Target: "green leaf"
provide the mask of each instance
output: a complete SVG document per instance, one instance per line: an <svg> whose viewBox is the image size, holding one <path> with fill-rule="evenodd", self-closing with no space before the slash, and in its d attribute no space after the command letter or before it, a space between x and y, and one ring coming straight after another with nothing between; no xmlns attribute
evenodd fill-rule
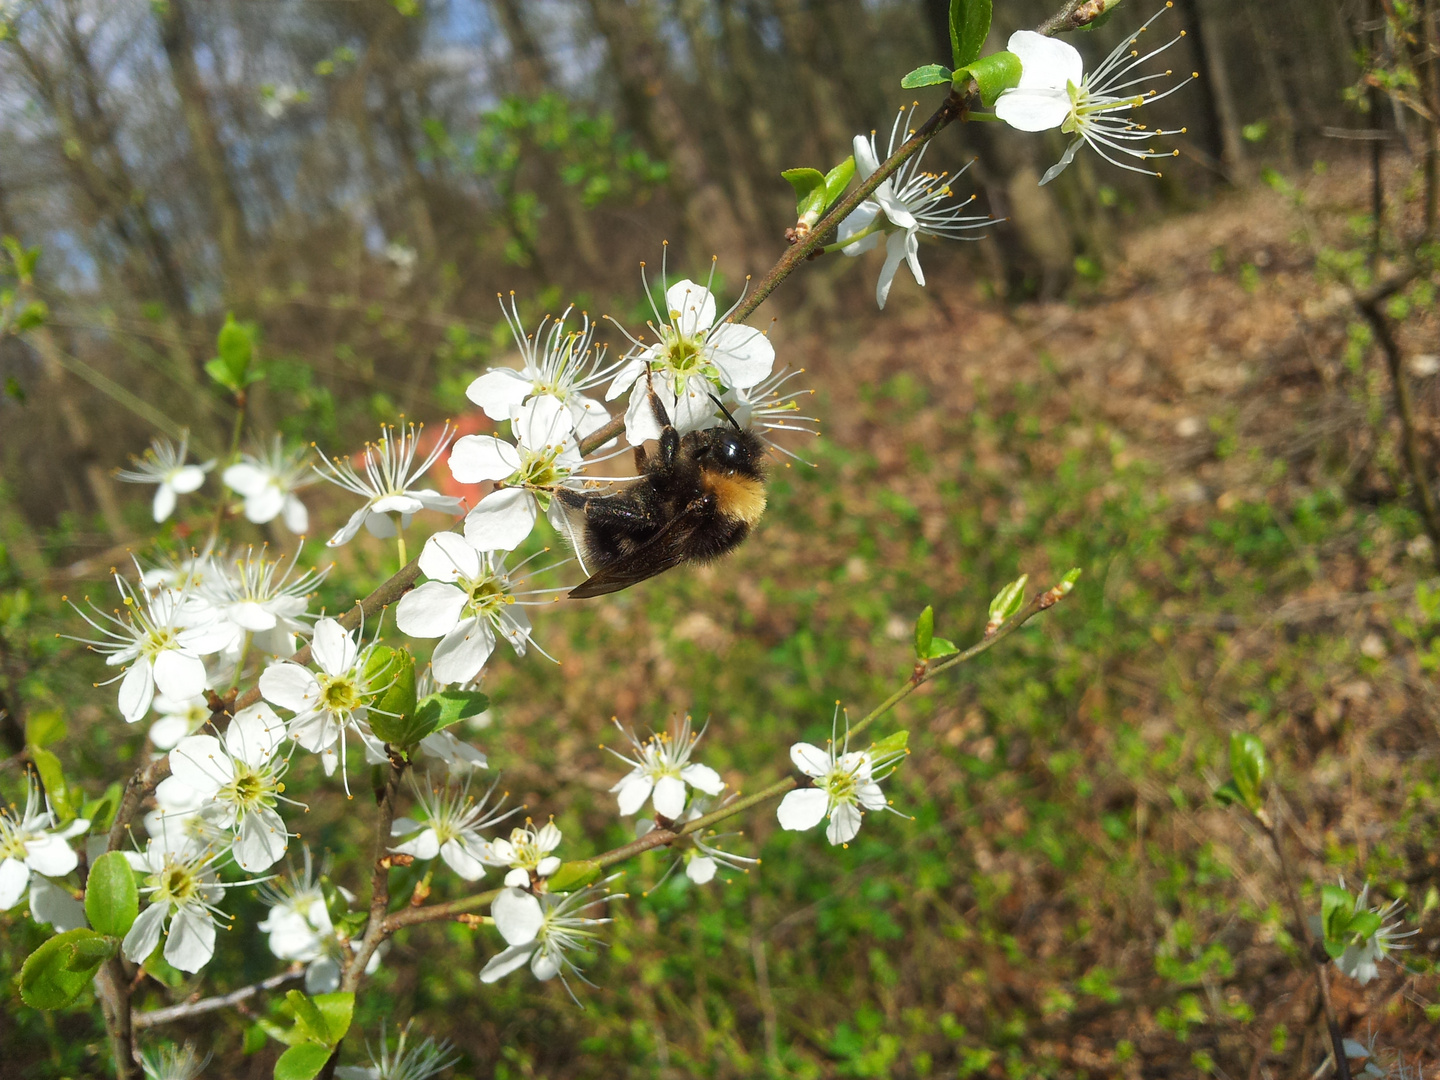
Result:
<svg viewBox="0 0 1440 1080"><path fill-rule="evenodd" d="M1028 579L1028 573L1008 584L998 592L989 605L989 622L993 625L1001 624L1018 612L1023 607L1025 600L1025 589Z"/></svg>
<svg viewBox="0 0 1440 1080"><path fill-rule="evenodd" d="M1232 733L1230 747L1230 762L1233 781L1246 807L1257 814L1264 804L1264 783L1268 775L1268 766L1263 745L1257 736L1239 731Z"/></svg>
<svg viewBox="0 0 1440 1080"><path fill-rule="evenodd" d="M138 892L132 868L122 852L112 851L102 855L92 864L87 878L84 900L86 915L92 928L99 933L121 938L129 931L138 914L139 907Z"/></svg>
<svg viewBox="0 0 1440 1080"><path fill-rule="evenodd" d="M964 82L973 77L978 86L983 104L990 108L1003 91L1018 86L1022 72L1022 63L1016 54L1006 51L1000 51L981 58L955 72L952 79L956 89L963 90Z"/></svg>
<svg viewBox="0 0 1440 1080"><path fill-rule="evenodd" d="M91 822L91 829L95 831L108 831L120 804L123 793L123 784L119 781L114 781L97 799L85 801L79 815L86 818Z"/></svg>
<svg viewBox="0 0 1440 1080"><path fill-rule="evenodd" d="M1354 909L1354 901L1346 889L1334 885L1325 885L1322 889L1321 903L1322 911L1322 925L1327 947L1332 943L1339 944L1342 952L1345 944L1348 929Z"/></svg>
<svg viewBox="0 0 1440 1080"><path fill-rule="evenodd" d="M914 89L950 83L952 74L949 68L939 64L928 64L917 68L906 74L902 80L901 87L907 89Z"/></svg>
<svg viewBox="0 0 1440 1080"><path fill-rule="evenodd" d="M484 712L489 706L488 696L480 692L468 691L442 691L428 696L417 703L416 719L429 728L427 734L450 726L460 721Z"/></svg>
<svg viewBox="0 0 1440 1080"><path fill-rule="evenodd" d="M117 938L94 935L80 938L71 944L65 966L67 970L72 972L87 973L87 977L92 977L98 966L118 952L120 942Z"/></svg>
<svg viewBox="0 0 1440 1080"><path fill-rule="evenodd" d="M1213 795L1217 801L1226 806L1235 805L1243 805L1244 801L1233 781L1227 781L1214 791Z"/></svg>
<svg viewBox="0 0 1440 1080"><path fill-rule="evenodd" d="M1381 916L1378 912L1363 910L1354 913L1351 917L1347 929L1346 934L1364 939L1370 937L1378 931L1383 924Z"/></svg>
<svg viewBox="0 0 1440 1080"><path fill-rule="evenodd" d="M230 312L217 337L218 356L207 362L205 369L214 381L233 391L241 391L259 376L251 371L255 349L255 332L251 324L237 322Z"/></svg>
<svg viewBox="0 0 1440 1080"><path fill-rule="evenodd" d="M330 1045L337 1045L348 1031L352 1021L355 996L349 992L334 992L317 995L312 999L315 1006L324 1018L326 1027L330 1037Z"/></svg>
<svg viewBox="0 0 1440 1080"><path fill-rule="evenodd" d="M937 637L933 639L926 659L938 659L958 653L959 649L953 642L942 637Z"/></svg>
<svg viewBox="0 0 1440 1080"><path fill-rule="evenodd" d="M328 1061L333 1051L328 1047L311 1043L293 1046L286 1050L276 1062L273 1075L275 1080L311 1080L319 1074Z"/></svg>
<svg viewBox="0 0 1440 1080"><path fill-rule="evenodd" d="M949 25L954 65L957 69L970 64L979 56L989 31L992 17L992 0L950 0Z"/></svg>
<svg viewBox="0 0 1440 1080"><path fill-rule="evenodd" d="M841 196L850 183L855 173L855 163L853 155L848 157L829 171L825 176L826 196L826 204L827 208L835 203Z"/></svg>
<svg viewBox="0 0 1440 1080"><path fill-rule="evenodd" d="M929 657L931 644L933 640L934 615L932 606L927 605L923 610L917 620L914 630L914 642L917 659L925 659Z"/></svg>
<svg viewBox="0 0 1440 1080"><path fill-rule="evenodd" d="M826 203L826 177L816 169L806 167L786 170L781 174L791 185L796 195L797 220L812 226L817 222L824 211Z"/></svg>
<svg viewBox="0 0 1440 1080"><path fill-rule="evenodd" d="M65 739L67 732L67 726L62 714L57 710L45 710L40 712L32 713L27 719L25 725L25 739L27 744L33 747L44 747Z"/></svg>
<svg viewBox="0 0 1440 1080"><path fill-rule="evenodd" d="M53 752L33 746L29 752L53 808L59 815L63 823L77 816L66 784L60 762Z"/></svg>
<svg viewBox="0 0 1440 1080"><path fill-rule="evenodd" d="M105 939L89 929L75 929L58 935L43 943L25 960L20 973L20 989L23 1002L34 1008L48 1010L58 1009L70 1003L83 991L108 953L92 960L93 941L105 944ZM88 965L79 967L73 966L79 948L83 949Z"/></svg>
<svg viewBox="0 0 1440 1080"><path fill-rule="evenodd" d="M369 683L388 683L387 688L377 696L371 706L367 719L374 734L383 741L404 748L418 742L428 732L422 729L416 718L416 678L414 657L406 650L382 646L373 650L366 665L365 676Z"/></svg>
<svg viewBox="0 0 1440 1080"><path fill-rule="evenodd" d="M882 739L872 744L869 750L872 760L878 760L904 751L908 744L909 731L902 729L894 732Z"/></svg>
<svg viewBox="0 0 1440 1080"><path fill-rule="evenodd" d="M298 990L293 989L286 992L286 1000L294 1011L296 1020L296 1028L308 1040L328 1047L334 1044L324 1016L314 1001Z"/></svg>
<svg viewBox="0 0 1440 1080"><path fill-rule="evenodd" d="M547 888L552 893L569 892L583 887L598 879L603 871L603 867L593 860L579 860L563 863L547 880Z"/></svg>
<svg viewBox="0 0 1440 1080"><path fill-rule="evenodd" d="M15 320L15 332L23 332L41 325L49 318L49 307L42 301L36 300L28 303Z"/></svg>

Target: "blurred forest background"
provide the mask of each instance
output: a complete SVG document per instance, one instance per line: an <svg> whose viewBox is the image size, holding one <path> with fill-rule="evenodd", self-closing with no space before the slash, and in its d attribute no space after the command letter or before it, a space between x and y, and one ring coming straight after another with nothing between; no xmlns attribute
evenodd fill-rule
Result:
<svg viewBox="0 0 1440 1080"><path fill-rule="evenodd" d="M1386 377L1364 323L1325 271L1327 254L1386 264L1388 236L1416 225L1425 137L1417 121L1361 79L1363 53L1386 48L1381 0L1180 0L1151 33L1188 32L1161 63L1201 77L1153 119L1186 130L1160 181L1118 172L1086 153L1052 186L1036 186L1064 141L976 123L947 129L929 151L932 169L971 167L956 187L1004 222L977 243L925 246L926 290L902 276L883 315L873 309L875 261L827 256L803 268L761 311L784 363L807 368L825 437L799 449L819 467L779 475L767 524L731 562L539 616L537 636L565 667L515 663L488 676L492 726L473 734L524 801L557 815L576 856L625 838L606 791L614 768L593 746L609 718L658 726L680 709L712 720L707 759L746 789L773 778L790 741L827 735L833 700L864 711L908 671L908 627L927 602L956 642L977 638L993 591L1022 571L1047 584L1074 564L1086 571L1075 597L962 675L905 705L915 753L895 779L894 802L917 820L874 820L844 853L760 819L746 836L765 864L734 885L698 891L679 876L642 899L664 862L641 864L578 1011L560 989L517 978L481 991L474 976L493 943L462 926L417 931L393 950L361 1008L368 1033L386 1013L458 1042L462 1076L1312 1076L1325 1058L1319 1007L1261 844L1211 799L1232 729L1262 735L1300 822L1307 881L1369 880L1424 921L1407 969L1337 991L1347 1033L1437 1075L1440 800L1435 564L1402 467ZM224 449L234 414L202 372L227 311L258 325L265 374L250 405L253 425L342 452L401 415L485 427L462 394L472 376L513 352L494 297L513 290L529 321L570 302L632 322L643 309L638 263L699 277L715 255L728 296L782 253L794 202L780 170L844 159L854 132L889 129L907 69L949 56L942 0L10 0L0 54L0 232L43 250L31 294L49 313L42 326L0 341L5 685L18 701L61 705L72 723L66 768L104 783L138 746L78 648L54 641L60 592L78 592L150 532L149 493L110 475L155 434L189 434L202 460ZM10 982L0 1020L0 1075L100 1075L103 1034L90 1009L53 1017L24 1010ZM1432 476L1440 402L1433 313L1418 303L1399 329ZM220 1076L268 1076L274 1055L240 1009L165 1034L214 1044ZM275 971L246 902L235 901L244 923L215 961L239 986ZM361 543L326 587L333 608L368 590L381 557ZM364 836L342 807L307 822L306 840L347 857ZM1071 38L1092 64L1152 11L1128 0L1108 26ZM990 47L1052 13L1046 0L999 0ZM0 918L0 970L10 974L37 940L17 912ZM351 509L335 491L306 491L318 535ZM1298 186L1305 206L1259 182L1266 169Z"/></svg>

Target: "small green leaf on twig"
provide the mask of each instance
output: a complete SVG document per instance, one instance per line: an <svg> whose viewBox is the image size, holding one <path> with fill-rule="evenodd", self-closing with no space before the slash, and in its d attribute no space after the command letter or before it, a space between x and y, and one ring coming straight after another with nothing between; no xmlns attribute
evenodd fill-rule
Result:
<svg viewBox="0 0 1440 1080"><path fill-rule="evenodd" d="M989 31L992 17L992 0L950 0L949 13L949 27L955 68L961 68L974 62L979 55Z"/></svg>
<svg viewBox="0 0 1440 1080"><path fill-rule="evenodd" d="M122 852L112 851L100 856L91 866L86 881L84 903L86 915L92 928L102 934L122 939L128 933L139 912L138 891L132 868Z"/></svg>
<svg viewBox="0 0 1440 1080"><path fill-rule="evenodd" d="M973 78L980 92L982 103L987 107L993 106L996 100L1003 91L1018 86L1022 73L1022 63L1015 53L1002 51L988 55L958 69L951 76L955 89L963 91L965 82Z"/></svg>
<svg viewBox="0 0 1440 1080"><path fill-rule="evenodd" d="M923 660L929 657L933 638L934 618L933 606L926 605L917 620L914 630L914 642L917 659Z"/></svg>
<svg viewBox="0 0 1440 1080"><path fill-rule="evenodd" d="M939 64L928 64L917 68L906 74L902 80L901 87L907 89L917 89L935 85L950 83L952 74L949 68Z"/></svg>

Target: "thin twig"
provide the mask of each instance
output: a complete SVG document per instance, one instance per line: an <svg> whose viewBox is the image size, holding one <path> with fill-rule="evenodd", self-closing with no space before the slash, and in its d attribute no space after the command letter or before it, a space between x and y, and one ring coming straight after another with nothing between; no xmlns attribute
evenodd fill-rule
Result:
<svg viewBox="0 0 1440 1080"><path fill-rule="evenodd" d="M274 976L224 995L213 996L133 1015L133 1027L140 1029L170 1023L237 1005L259 994L276 988L288 982L303 978L305 970L301 967Z"/></svg>

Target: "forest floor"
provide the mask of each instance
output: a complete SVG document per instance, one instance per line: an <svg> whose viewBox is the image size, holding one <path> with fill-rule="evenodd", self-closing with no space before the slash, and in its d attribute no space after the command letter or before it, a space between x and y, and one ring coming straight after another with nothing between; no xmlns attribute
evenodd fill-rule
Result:
<svg viewBox="0 0 1440 1080"><path fill-rule="evenodd" d="M1232 731L1251 731L1265 742L1293 829L1288 848L1313 914L1322 883L1372 884L1372 903L1402 898L1412 948L1365 986L1336 974L1335 1001L1345 1035L1375 1050L1368 1062L1440 1076L1440 692L1440 581L1399 464L1389 381L1346 296L1316 264L1360 246L1361 174L1339 167L1303 179L1304 207L1261 185L1132 233L1117 264L1061 302L1005 306L936 273L925 294L898 286L883 320L831 311L825 330L775 341L818 391L806 410L823 419L823 439L794 447L817 465L776 470L766 522L732 559L704 569L670 573L620 595L538 611L535 638L563 663L498 664L486 684L495 706L474 735L515 799L558 821L573 859L633 835L614 816L613 714L626 726L661 729L679 711L709 722L703 755L736 789L755 790L789 770L786 746L829 736L836 701L859 717L909 676L913 620L933 603L937 632L963 646L981 637L990 596L1022 572L1039 588L1080 567L1076 592L979 660L913 695L872 733L908 728L911 755L885 786L901 816L872 814L848 849L778 829L772 810L759 811L726 846L765 861L725 886L694 887L653 852L633 864L578 1009L560 986L514 977L481 991L475 977L495 942L467 926L421 928L397 943L356 1013L368 1032L388 1013L457 1043L471 1064L456 1076L537 1077L1323 1077L1326 1047L1314 976L1294 940L1277 861L1249 819L1214 802ZM1436 316L1415 303L1402 328L1428 458L1435 461L1440 388ZM345 850L364 843L365 816L339 806L306 817L306 842ZM269 972L261 939L234 933L220 947L245 953L222 970ZM203 1023L221 1061L246 1022L229 1016ZM262 915L235 900L242 927ZM262 1053L242 1075L269 1075ZM462 883L436 879L436 899Z"/></svg>

